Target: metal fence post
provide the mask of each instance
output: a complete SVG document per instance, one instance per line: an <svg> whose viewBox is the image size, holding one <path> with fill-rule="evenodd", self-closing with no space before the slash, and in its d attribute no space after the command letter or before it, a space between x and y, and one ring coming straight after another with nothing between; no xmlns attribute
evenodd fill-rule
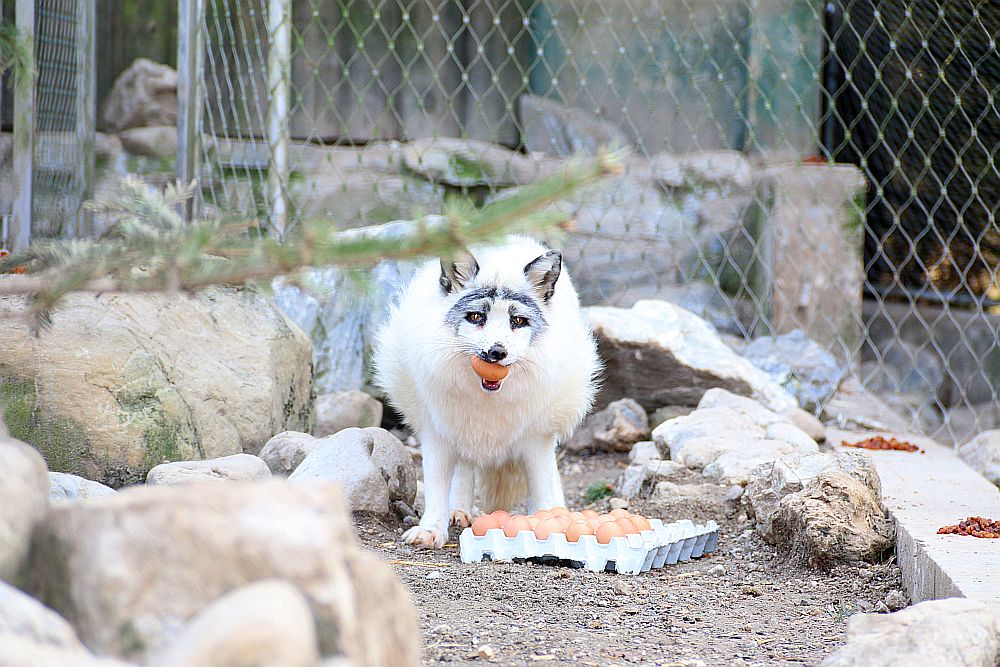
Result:
<svg viewBox="0 0 1000 667"><path fill-rule="evenodd" d="M268 11L268 31L269 39L268 62L268 90L270 95L267 120L269 152L268 187L272 232L279 237L284 237L288 223L286 193L289 174L288 155L289 133L288 129L290 77L291 71L291 0L270 0Z"/></svg>
<svg viewBox="0 0 1000 667"><path fill-rule="evenodd" d="M200 115L202 111L200 81L203 68L203 57L204 43L201 29L205 9L204 0L178 0L178 91L177 154L176 170L177 178L182 184L187 184L196 179L199 164L200 142ZM196 214L197 201L190 204L189 217Z"/></svg>
<svg viewBox="0 0 1000 667"><path fill-rule="evenodd" d="M14 190L12 215L8 239L12 251L17 252L27 248L30 240L32 213L32 193L35 105L35 76L34 72L27 83L15 88L13 129L14 139L13 156ZM17 0L15 7L16 16L15 23L22 39L26 41L33 55L35 53L34 24L34 0Z"/></svg>
<svg viewBox="0 0 1000 667"><path fill-rule="evenodd" d="M92 200L94 193L96 97L96 77L95 8L96 0L77 0L77 15L76 38L77 45L76 110L76 140L80 156L77 179L82 201ZM77 237L89 237L93 235L93 215L82 206L77 217L78 222Z"/></svg>

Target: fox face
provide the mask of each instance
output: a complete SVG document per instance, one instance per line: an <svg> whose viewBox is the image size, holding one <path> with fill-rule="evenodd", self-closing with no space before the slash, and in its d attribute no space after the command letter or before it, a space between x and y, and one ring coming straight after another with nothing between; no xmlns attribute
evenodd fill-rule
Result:
<svg viewBox="0 0 1000 667"><path fill-rule="evenodd" d="M553 250L541 255L524 267L524 283L519 285L479 284L476 280L480 267L473 256L458 262L443 262L440 283L445 294L455 297L455 302L446 313L445 324L454 334L461 352L476 356L488 362L509 366L524 360L534 341L548 329L545 306L553 294L561 269L561 253ZM485 392L496 392L502 388L503 380L491 381L483 379L480 384Z"/></svg>

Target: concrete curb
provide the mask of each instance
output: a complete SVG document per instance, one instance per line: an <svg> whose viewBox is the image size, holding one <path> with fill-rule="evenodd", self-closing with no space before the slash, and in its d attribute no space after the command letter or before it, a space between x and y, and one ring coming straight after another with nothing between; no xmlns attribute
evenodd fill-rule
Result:
<svg viewBox="0 0 1000 667"><path fill-rule="evenodd" d="M937 534L938 528L956 523L970 516L1000 519L1000 490L958 458L952 450L924 437L880 432L885 438L893 436L919 446L925 450L925 454L894 451L869 451L881 479L883 503L895 521L897 530L896 549L904 587L913 602L952 597L962 597L1000 605L1000 588L995 577L1000 564L1000 540ZM842 441L855 442L876 434L827 428L827 441L840 451Z"/></svg>

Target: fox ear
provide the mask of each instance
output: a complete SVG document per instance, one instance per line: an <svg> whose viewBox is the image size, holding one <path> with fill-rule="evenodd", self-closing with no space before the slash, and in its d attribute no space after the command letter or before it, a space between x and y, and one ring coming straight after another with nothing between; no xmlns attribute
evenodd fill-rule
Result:
<svg viewBox="0 0 1000 667"><path fill-rule="evenodd" d="M524 267L524 272L527 280L536 290L543 301L548 301L554 293L555 285L561 273L561 253L556 250L550 250L535 259Z"/></svg>
<svg viewBox="0 0 1000 667"><path fill-rule="evenodd" d="M441 258L441 275L438 282L446 295L462 289L476 277L480 268L478 263L472 254L465 251L455 260Z"/></svg>

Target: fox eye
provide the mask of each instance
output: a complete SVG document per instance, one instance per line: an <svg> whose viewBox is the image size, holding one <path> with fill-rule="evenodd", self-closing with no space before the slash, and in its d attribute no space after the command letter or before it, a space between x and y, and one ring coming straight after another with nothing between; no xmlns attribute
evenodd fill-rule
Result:
<svg viewBox="0 0 1000 667"><path fill-rule="evenodd" d="M475 324L480 324L484 322L485 318L483 314L479 312L469 312L464 318L469 322Z"/></svg>
<svg viewBox="0 0 1000 667"><path fill-rule="evenodd" d="M516 328L525 326L529 323L526 317L520 316L512 316L510 320L512 326Z"/></svg>

